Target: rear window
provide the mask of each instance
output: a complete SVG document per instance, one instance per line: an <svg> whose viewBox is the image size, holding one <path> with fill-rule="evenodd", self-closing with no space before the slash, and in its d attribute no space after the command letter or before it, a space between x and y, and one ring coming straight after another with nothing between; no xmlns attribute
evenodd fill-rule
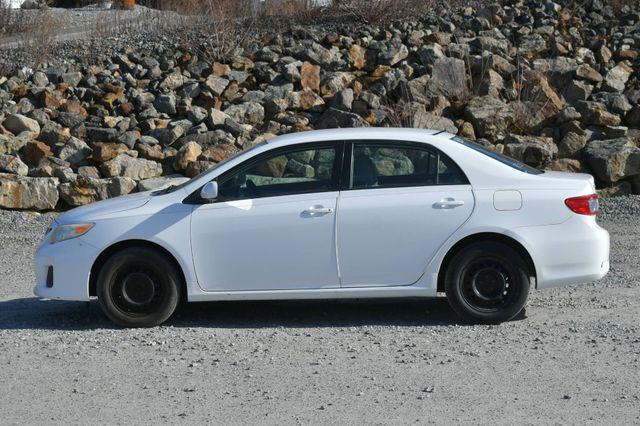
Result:
<svg viewBox="0 0 640 426"><path fill-rule="evenodd" d="M459 136L454 136L452 140L483 154L512 168L522 172L535 175L542 174L543 172L535 168L520 162L514 159L491 150L477 143Z"/></svg>

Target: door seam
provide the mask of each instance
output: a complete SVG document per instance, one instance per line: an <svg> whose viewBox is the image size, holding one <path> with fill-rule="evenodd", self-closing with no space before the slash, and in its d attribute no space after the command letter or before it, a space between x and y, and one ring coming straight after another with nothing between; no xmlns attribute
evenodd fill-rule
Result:
<svg viewBox="0 0 640 426"><path fill-rule="evenodd" d="M342 288L342 279L340 267L339 251L338 238L338 223L340 211L340 207L341 191L339 191L338 196L336 200L336 205L334 219L334 242L336 258L336 265L339 287Z"/></svg>

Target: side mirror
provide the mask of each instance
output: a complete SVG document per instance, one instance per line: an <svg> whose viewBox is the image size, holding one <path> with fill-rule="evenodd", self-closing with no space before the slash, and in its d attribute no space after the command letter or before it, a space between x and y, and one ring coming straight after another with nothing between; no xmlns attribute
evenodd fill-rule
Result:
<svg viewBox="0 0 640 426"><path fill-rule="evenodd" d="M216 181L211 181L206 184L201 190L200 194L201 198L208 201L212 201L216 199L218 196L218 185Z"/></svg>

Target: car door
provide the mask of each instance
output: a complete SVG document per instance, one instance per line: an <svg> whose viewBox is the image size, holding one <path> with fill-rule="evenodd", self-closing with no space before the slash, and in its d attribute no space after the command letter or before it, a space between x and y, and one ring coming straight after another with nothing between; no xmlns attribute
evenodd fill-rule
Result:
<svg viewBox="0 0 640 426"><path fill-rule="evenodd" d="M205 291L241 291L306 289L339 287L335 240L335 221L343 143L315 143L291 146L269 151L245 162L216 179L219 189L218 198L213 202L196 205L192 213L191 234L193 261L199 284Z"/></svg>
<svg viewBox="0 0 640 426"><path fill-rule="evenodd" d="M474 206L474 198L468 180L458 166L444 154L426 144L394 141L364 141L350 143L345 154L345 178L338 202L338 223L337 230L339 267L342 287L385 286L400 286L412 284L419 280L428 263L443 244L470 216Z"/></svg>

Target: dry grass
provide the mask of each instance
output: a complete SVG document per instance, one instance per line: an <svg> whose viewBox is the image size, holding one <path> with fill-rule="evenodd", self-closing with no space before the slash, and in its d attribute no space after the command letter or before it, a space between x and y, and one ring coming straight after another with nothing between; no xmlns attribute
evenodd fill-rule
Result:
<svg viewBox="0 0 640 426"><path fill-rule="evenodd" d="M193 38L189 35L196 33L199 43L198 49L204 58L210 62L224 60L236 54L253 36L257 20L257 16L251 7L239 7L238 0L194 0L172 1L163 1L163 7L177 12L184 17L185 22L183 24L188 30L183 33L184 39L181 44L189 44Z"/></svg>
<svg viewBox="0 0 640 426"><path fill-rule="evenodd" d="M0 0L0 38L10 36L24 32L28 30L30 22L22 11L10 9L8 3L5 3L4 0Z"/></svg>
<svg viewBox="0 0 640 426"><path fill-rule="evenodd" d="M62 27L61 23L56 20L47 9L40 10L35 13L26 13L20 9L9 9L8 5L0 0L0 39L8 39L18 43L28 49L37 63L41 63L47 60L51 53L52 46L56 36L60 33Z"/></svg>
<svg viewBox="0 0 640 426"><path fill-rule="evenodd" d="M613 9L614 13L617 15L622 15L629 12L637 11L640 7L640 0L609 0L609 3Z"/></svg>
<svg viewBox="0 0 640 426"><path fill-rule="evenodd" d="M336 0L332 7L339 13L349 15L359 21L369 23L386 23L391 21L402 20L411 17L417 17L424 14L430 9L436 6L437 1L433 0Z"/></svg>
<svg viewBox="0 0 640 426"><path fill-rule="evenodd" d="M30 35L24 39L26 46L31 50L31 54L37 63L43 63L49 58L52 52L52 47L56 36L60 31L62 25L51 14L48 10L44 9L39 11L35 20L27 31L24 33Z"/></svg>

